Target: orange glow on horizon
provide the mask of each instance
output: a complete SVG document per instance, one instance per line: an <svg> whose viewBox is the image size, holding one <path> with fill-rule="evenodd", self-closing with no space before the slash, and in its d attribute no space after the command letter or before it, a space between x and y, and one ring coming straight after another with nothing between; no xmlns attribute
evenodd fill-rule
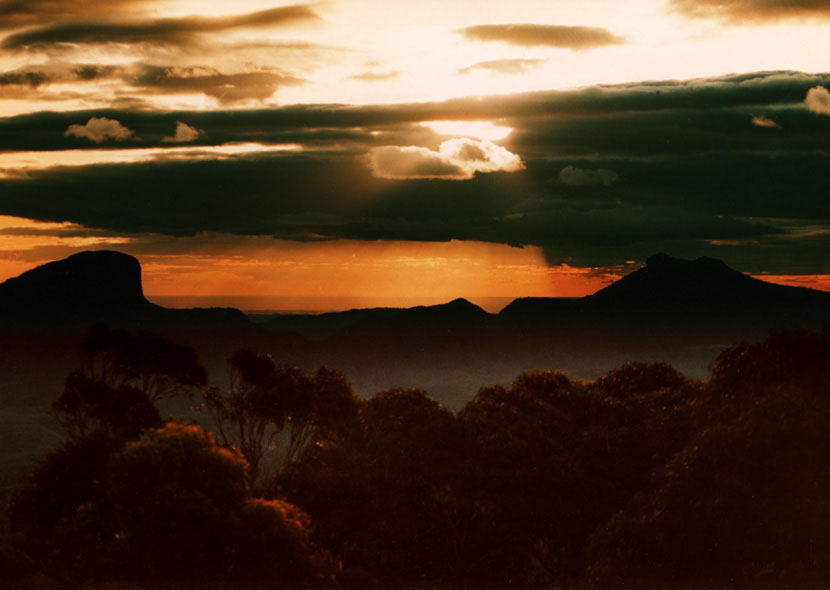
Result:
<svg viewBox="0 0 830 590"><path fill-rule="evenodd" d="M751 275L755 278L767 282L776 284L789 286L802 287L830 292L830 275L783 275L762 274L758 275Z"/></svg>
<svg viewBox="0 0 830 590"><path fill-rule="evenodd" d="M363 242L342 240L334 242L284 245L274 241L257 243L240 251L215 254L175 256L142 256L145 291L150 296L318 296L376 297L380 300L397 297L449 298L464 297L580 296L592 292L611 280L588 269L548 267L538 247L515 248L505 245L474 242L421 243L399 242Z"/></svg>
<svg viewBox="0 0 830 590"><path fill-rule="evenodd" d="M142 262L144 291L147 296L180 297L204 296L225 297L353 297L365 302L374 297L379 307L393 300L435 302L463 297L471 300L528 297L581 297L595 292L636 268L632 261L618 268L584 268L566 265L549 266L538 246L513 247L503 244L455 241L446 242L354 241L293 242L265 237L207 233L191 237L173 238L152 234L119 237L70 223L41 222L0 215L0 283L37 266L88 249L114 249L134 255ZM830 275L758 274L754 277L772 283L830 291Z"/></svg>

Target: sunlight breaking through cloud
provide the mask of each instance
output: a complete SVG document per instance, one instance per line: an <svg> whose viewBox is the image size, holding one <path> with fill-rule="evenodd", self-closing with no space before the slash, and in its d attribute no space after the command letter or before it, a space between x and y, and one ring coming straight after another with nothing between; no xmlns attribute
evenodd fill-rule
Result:
<svg viewBox="0 0 830 590"><path fill-rule="evenodd" d="M524 169L521 158L508 150L487 140L478 141L466 138L453 138L442 143L437 151L417 146L385 146L374 149L370 154L370 162L374 175L381 178L397 179L418 178L440 178L456 180L470 179L478 172L512 172Z"/></svg>
<svg viewBox="0 0 830 590"><path fill-rule="evenodd" d="M439 120L441 121L425 121L420 123L421 126L429 128L439 134L444 135L470 137L477 139L491 141L498 141L504 139L509 136L513 129L509 127L495 125L491 122L487 121Z"/></svg>

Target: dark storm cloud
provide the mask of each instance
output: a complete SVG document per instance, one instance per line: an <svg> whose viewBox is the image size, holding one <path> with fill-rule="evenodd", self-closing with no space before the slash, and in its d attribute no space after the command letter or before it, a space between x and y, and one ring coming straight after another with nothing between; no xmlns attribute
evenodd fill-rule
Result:
<svg viewBox="0 0 830 590"><path fill-rule="evenodd" d="M524 46L543 46L576 50L582 50L609 45L624 43L624 39L613 34L606 29L580 26L566 26L531 24L499 24L497 25L479 25L461 29L457 31L469 39L479 41L493 41Z"/></svg>
<svg viewBox="0 0 830 590"><path fill-rule="evenodd" d="M225 112L172 112L98 111L28 115L0 120L0 150L95 147L86 139L62 136L70 124L84 124L93 117L117 120L143 141L127 138L118 146L162 146L180 121L200 131L188 146L235 142L298 143L306 151L202 161L170 161L29 171L26 177L0 179L0 214L76 223L110 231L191 235L206 231L306 239L476 240L541 246L550 262L601 266L642 259L659 250L691 258L703 254L742 261L745 270L786 270L800 256L800 267L812 272L830 272L830 223L825 196L830 180L830 117L812 113L804 100L810 88L830 86L830 75L770 72L692 81L666 81L423 104L375 106L322 105ZM514 132L500 144L521 158L525 169L509 172L476 172L470 180L447 180L455 171L445 170L403 180L375 177L367 154L430 154L446 139L418 122L465 118L514 127ZM748 265L754 258L772 261L765 269ZM752 121L762 116L778 125L775 129Z"/></svg>
<svg viewBox="0 0 830 590"><path fill-rule="evenodd" d="M538 59L501 59L475 63L467 67L460 69L459 73L465 74L480 70L492 71L497 73L510 75L523 73L528 71L541 65L546 60Z"/></svg>
<svg viewBox="0 0 830 590"><path fill-rule="evenodd" d="M210 18L202 17L191 17L128 21L124 22L102 20L78 21L53 24L10 35L3 41L2 48L15 49L63 44L103 44L110 43L133 44L141 43L160 44L192 44L201 34L222 32L240 28L257 28L274 26L302 20L310 20L320 18L312 9L303 4L276 8L235 16Z"/></svg>
<svg viewBox="0 0 830 590"><path fill-rule="evenodd" d="M528 175L500 173L479 175L467 182L432 180L397 182L374 178L356 157L292 156L242 158L207 162L169 162L56 169L35 173L31 178L0 181L0 213L53 221L70 221L87 226L122 232L157 232L181 236L207 231L267 235L288 239L318 239L481 240L514 244L538 244L550 252L561 246L570 254L605 249L625 261L645 243L667 247L677 243L747 240L762 241L781 232L775 225L744 219L747 212L762 211L775 217L823 215L823 209L810 193L828 183L827 173L808 181L798 180L801 170L790 171L787 161L773 174L763 174L750 185L744 184L765 169L760 162L715 195L706 194L718 182L714 181L676 195L676 185L693 182L701 171L716 172L715 160L698 162L696 167L677 179L677 169L664 171L657 182L643 182L644 169L625 168L627 190L608 193L605 186L585 186L546 190L535 180L552 176L564 163L534 163ZM803 196L793 201L763 187L771 181ZM742 192L727 203L720 202L727 190L743 184ZM580 168L594 164L576 161Z"/></svg>
<svg viewBox="0 0 830 590"><path fill-rule="evenodd" d="M830 18L830 2L825 0L670 0L670 5L673 10L686 15L698 18L716 18L738 23L745 21L771 21L787 19Z"/></svg>
<svg viewBox="0 0 830 590"><path fill-rule="evenodd" d="M0 209L3 213L53 221L70 221L91 227L130 232L151 231L188 236L205 230L245 234L269 234L277 237L320 236L328 238L439 240L455 239L482 239L512 243L542 243L559 238L575 241L606 243L613 227L617 227L614 243L635 240L637 235L666 236L679 232L692 237L728 237L752 235L768 229L708 212L689 203L683 208L697 213L679 217L666 226L676 207L630 198L626 206L600 201L588 207L534 191L525 178L508 173L480 175L468 182L432 180L397 182L376 178L354 157L282 155L249 157L207 162L168 162L55 169L34 173L32 179L1 181Z"/></svg>
<svg viewBox="0 0 830 590"><path fill-rule="evenodd" d="M830 74L805 74L790 72L764 72L755 74L685 81L668 81L593 87L569 91L542 92L417 104L353 106L343 105L301 105L257 110L170 112L103 110L66 113L40 113L0 119L0 150L60 149L70 146L60 138L67 126L99 116L119 120L139 134L149 146L159 143L179 119L210 133L203 141L219 144L229 142L301 143L316 146L328 143L361 151L380 145L418 145L436 149L442 138L417 123L432 120L489 120L516 130L501 143L524 158L584 156L600 153L606 156L666 157L709 150L763 150L767 152L827 148L830 117L813 115L804 100L811 88L830 87ZM178 68L146 67L134 82L172 91L216 91L230 81L209 74L207 68ZM776 133L752 124L752 118L762 113L781 127ZM286 75L276 72L260 80L279 86Z"/></svg>

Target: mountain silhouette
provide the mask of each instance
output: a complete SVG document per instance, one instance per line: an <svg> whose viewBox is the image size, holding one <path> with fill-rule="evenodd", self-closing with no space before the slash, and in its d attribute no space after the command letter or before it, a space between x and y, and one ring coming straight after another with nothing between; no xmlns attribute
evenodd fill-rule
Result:
<svg viewBox="0 0 830 590"><path fill-rule="evenodd" d="M705 257L694 260L684 260L661 253L647 259L646 265L586 298L592 305L637 306L668 308L674 307L733 308L737 306L780 305L830 301L830 294L805 288L777 285L753 278L729 267L721 260Z"/></svg>
<svg viewBox="0 0 830 590"><path fill-rule="evenodd" d="M576 378L592 379L629 361L667 361L689 376L704 378L717 353L741 341L759 341L775 328L818 327L830 323L830 293L767 283L743 274L714 259L681 260L661 253L649 258L645 265L596 293L582 298L518 298L497 314L491 314L463 298L430 307L360 309L311 315L280 314L263 323L254 323L242 312L232 308L166 309L149 302L143 294L139 261L119 252L84 252L31 270L0 284L0 376L0 398L35 411L31 396L36 394L40 410L48 407L66 375L76 366L78 346L93 324L102 322L114 328L150 331L196 349L215 385L227 383L227 357L242 346L271 355L277 363L310 369L324 365L343 371L359 393L366 396L393 386L422 387L451 409L460 409L482 385L509 384L522 370L558 369Z"/></svg>
<svg viewBox="0 0 830 590"><path fill-rule="evenodd" d="M584 322L605 322L636 323L647 329L652 321L664 323L715 322L734 322L764 324L771 328L791 322L821 323L830 320L830 293L806 288L777 285L753 278L729 267L721 260L705 257L694 260L681 259L660 252L648 258L645 265L593 294L577 299L539 298L516 299L499 314L504 321L557 321L569 324Z"/></svg>
<svg viewBox="0 0 830 590"><path fill-rule="evenodd" d="M250 320L239 310L228 308L188 309L166 309L147 300L143 293L141 265L135 257L116 251L82 251L63 259L36 267L0 284L0 331L6 332L0 342L16 338L32 340L41 339L46 332L57 347L61 337L64 343L73 341L93 324L102 323L115 327L147 330L188 342L214 342L235 337L237 341L248 337L252 328Z"/></svg>
<svg viewBox="0 0 830 590"><path fill-rule="evenodd" d="M0 305L6 308L40 308L61 309L73 307L116 306L153 306L143 295L140 264L134 257L115 251L86 251L71 256L65 259L48 263L25 272L0 284Z"/></svg>
<svg viewBox="0 0 830 590"><path fill-rule="evenodd" d="M478 326L487 321L492 315L464 298L458 298L447 303L429 306L419 306L408 308L369 308L310 315L287 314L278 316L267 322L266 327L271 330L296 332L311 339L322 339L338 334L349 337L360 335L366 337L383 332L392 332L398 335L402 332L447 330L457 331L466 327Z"/></svg>
<svg viewBox="0 0 830 590"><path fill-rule="evenodd" d="M652 319L667 322L711 319L718 322L724 319L773 324L791 321L819 323L830 320L830 293L799 287L776 285L750 277L729 267L721 260L704 257L693 260L684 260L662 253L649 257L645 265L595 293L582 298L518 298L495 316L462 298L443 304L402 309L388 308L361 309L312 315L280 315L263 326L270 332L293 332L312 339L384 336L425 334L432 337L450 336L463 337L467 331L477 332L490 326L509 326L513 323L549 325L552 321L562 326L619 322L640 324L646 330ZM101 316L105 319L122 318L160 325L170 323L203 330L215 323L243 326L249 323L241 311L230 309L167 310L151 303L143 295L140 262L133 257L116 251L87 251L37 267L0 284L0 308L7 317L19 311L70 315L74 317Z"/></svg>

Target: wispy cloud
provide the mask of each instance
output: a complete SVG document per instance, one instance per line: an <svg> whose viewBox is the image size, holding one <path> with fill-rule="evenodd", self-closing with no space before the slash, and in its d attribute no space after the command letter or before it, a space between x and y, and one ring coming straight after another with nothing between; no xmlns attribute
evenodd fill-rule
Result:
<svg viewBox="0 0 830 590"><path fill-rule="evenodd" d="M70 18L75 19L91 15L110 14L116 11L128 11L158 2L158 0L14 0L0 0L0 28L15 27L34 23L39 24L53 19Z"/></svg>
<svg viewBox="0 0 830 590"><path fill-rule="evenodd" d="M624 39L615 35L603 28L576 26L544 25L535 24L500 24L496 25L481 25L464 28L457 31L469 39L473 40L502 42L514 45L527 46L543 46L576 50L584 50L603 46L625 43Z"/></svg>
<svg viewBox="0 0 830 590"><path fill-rule="evenodd" d="M281 73L265 71L224 74L210 68L182 67L144 66L143 71L130 81L132 85L149 89L156 92L172 94L201 93L214 98L224 104L247 100L263 100L273 95L280 87L285 86L303 84L303 80Z"/></svg>
<svg viewBox="0 0 830 590"><path fill-rule="evenodd" d="M78 44L105 44L109 43L134 44L184 45L192 42L202 34L215 33L244 28L265 28L305 20L314 20L320 17L307 5L293 5L234 16L209 18L203 17L191 17L115 22L104 20L77 21L54 24L10 35L3 42L2 46L7 49L17 49L69 43Z"/></svg>
<svg viewBox="0 0 830 590"><path fill-rule="evenodd" d="M401 73L397 71L383 72L376 72L368 71L363 73L350 76L348 79L371 83L374 82L383 82L398 77Z"/></svg>
<svg viewBox="0 0 830 590"><path fill-rule="evenodd" d="M780 125L773 120L765 116L753 116L751 120L753 125L760 127L769 128L780 128Z"/></svg>
<svg viewBox="0 0 830 590"><path fill-rule="evenodd" d="M10 86L14 85L25 86L35 88L51 80L51 76L43 71L31 69L22 69L14 71L8 72L0 74L0 86Z"/></svg>
<svg viewBox="0 0 830 590"><path fill-rule="evenodd" d="M546 61L542 59L499 59L480 62L468 66L459 70L459 73L466 74L479 70L484 70L506 75L517 75L538 67Z"/></svg>
<svg viewBox="0 0 830 590"><path fill-rule="evenodd" d="M121 71L119 67L91 64L49 63L41 66L28 66L14 70L0 73L0 86L17 86L35 88L52 83L90 81L112 76Z"/></svg>
<svg viewBox="0 0 830 590"><path fill-rule="evenodd" d="M670 6L677 12L696 18L711 18L724 20L736 23L751 21L759 22L789 19L830 18L830 4L824 0L787 0L783 1L761 0L670 0Z"/></svg>

